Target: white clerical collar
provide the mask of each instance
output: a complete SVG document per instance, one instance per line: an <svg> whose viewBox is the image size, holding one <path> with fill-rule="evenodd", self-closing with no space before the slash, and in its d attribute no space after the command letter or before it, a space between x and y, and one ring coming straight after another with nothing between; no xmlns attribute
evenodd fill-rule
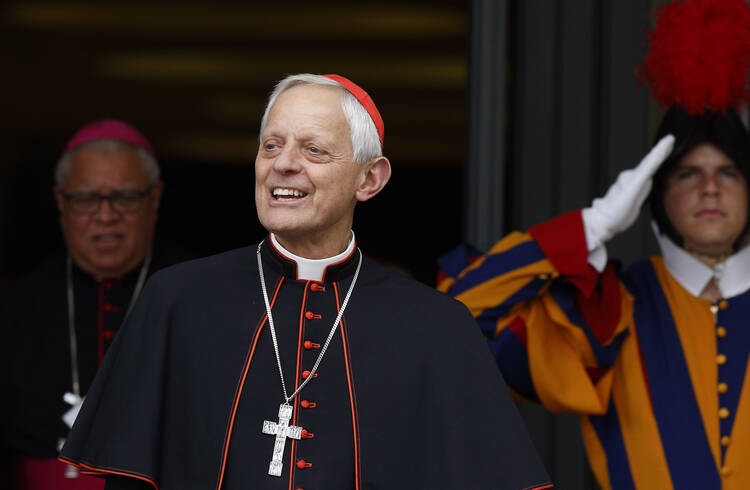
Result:
<svg viewBox="0 0 750 490"><path fill-rule="evenodd" d="M739 295L750 289L750 246L746 246L720 263L713 269L700 261L682 248L678 246L665 235L661 234L656 223L652 221L652 228L662 253L665 265L672 276L691 294L698 297L712 279L717 278L717 286L722 297L729 298Z"/></svg>
<svg viewBox="0 0 750 490"><path fill-rule="evenodd" d="M351 230L351 236L347 247L344 251L337 255L332 257L320 259L310 259L298 256L284 248L278 241L273 233L269 234L273 245L281 255L297 263L297 279L302 280L323 281L324 275L327 267L331 265L342 261L348 257L353 251L355 247L355 239L354 232Z"/></svg>

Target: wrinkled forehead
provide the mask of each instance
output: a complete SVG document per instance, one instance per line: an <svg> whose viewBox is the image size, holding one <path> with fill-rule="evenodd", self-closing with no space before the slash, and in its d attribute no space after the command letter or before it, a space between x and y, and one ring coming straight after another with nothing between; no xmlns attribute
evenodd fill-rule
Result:
<svg viewBox="0 0 750 490"><path fill-rule="evenodd" d="M331 113L343 113L342 104L342 99L344 92L342 88L334 86L328 86L309 84L298 84L292 86L280 93L270 108L269 117L274 114L282 110L294 110L300 112L308 112L327 111Z"/></svg>
<svg viewBox="0 0 750 490"><path fill-rule="evenodd" d="M343 91L339 87L305 84L293 86L281 93L270 108L263 135L281 132L322 131L349 138L349 125L342 106Z"/></svg>

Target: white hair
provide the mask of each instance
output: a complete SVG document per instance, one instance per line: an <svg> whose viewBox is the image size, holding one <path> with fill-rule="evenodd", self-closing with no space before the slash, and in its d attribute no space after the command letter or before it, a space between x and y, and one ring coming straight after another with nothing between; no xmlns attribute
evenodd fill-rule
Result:
<svg viewBox="0 0 750 490"><path fill-rule="evenodd" d="M297 74L288 76L279 82L270 95L261 121L260 134L264 131L271 108L280 94L292 87L305 84L331 86L339 87L343 94L341 104L342 109L350 129L350 136L353 152L353 162L364 164L375 158L382 156L382 149L380 139L375 125L370 115L362 105L344 86L337 82L321 75L311 74Z"/></svg>
<svg viewBox="0 0 750 490"><path fill-rule="evenodd" d="M90 141L75 147L63 155L58 161L55 169L54 176L57 187L61 188L65 184L73 153L84 148L103 153L115 153L130 149L136 150L140 157L143 164L151 185L155 184L160 179L160 169L157 160L149 153L141 148L121 140L104 138Z"/></svg>

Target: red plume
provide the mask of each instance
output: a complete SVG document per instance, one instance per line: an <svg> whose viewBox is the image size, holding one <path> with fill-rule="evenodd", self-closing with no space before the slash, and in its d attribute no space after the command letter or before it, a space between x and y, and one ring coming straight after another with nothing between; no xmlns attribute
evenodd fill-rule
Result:
<svg viewBox="0 0 750 490"><path fill-rule="evenodd" d="M681 2L676 1L657 9L658 20L655 28L649 35L650 48L647 57L637 70L639 79L648 83L653 97L664 106L680 105L691 114L701 114L706 110L722 112L729 108L737 109L740 104L749 99L748 75L750 71L750 8L745 0L685 0Z"/></svg>

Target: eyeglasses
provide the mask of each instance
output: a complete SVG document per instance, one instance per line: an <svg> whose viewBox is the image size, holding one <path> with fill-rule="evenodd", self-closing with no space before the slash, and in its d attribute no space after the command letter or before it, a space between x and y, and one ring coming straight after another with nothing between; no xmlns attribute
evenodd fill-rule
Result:
<svg viewBox="0 0 750 490"><path fill-rule="evenodd" d="M75 214L84 215L90 215L98 212L103 201L108 201L114 210L121 213L132 213L138 211L144 199L152 192L154 185L151 185L143 190L132 190L114 191L107 195L94 192L78 192L68 193L60 192L70 206L70 210Z"/></svg>

